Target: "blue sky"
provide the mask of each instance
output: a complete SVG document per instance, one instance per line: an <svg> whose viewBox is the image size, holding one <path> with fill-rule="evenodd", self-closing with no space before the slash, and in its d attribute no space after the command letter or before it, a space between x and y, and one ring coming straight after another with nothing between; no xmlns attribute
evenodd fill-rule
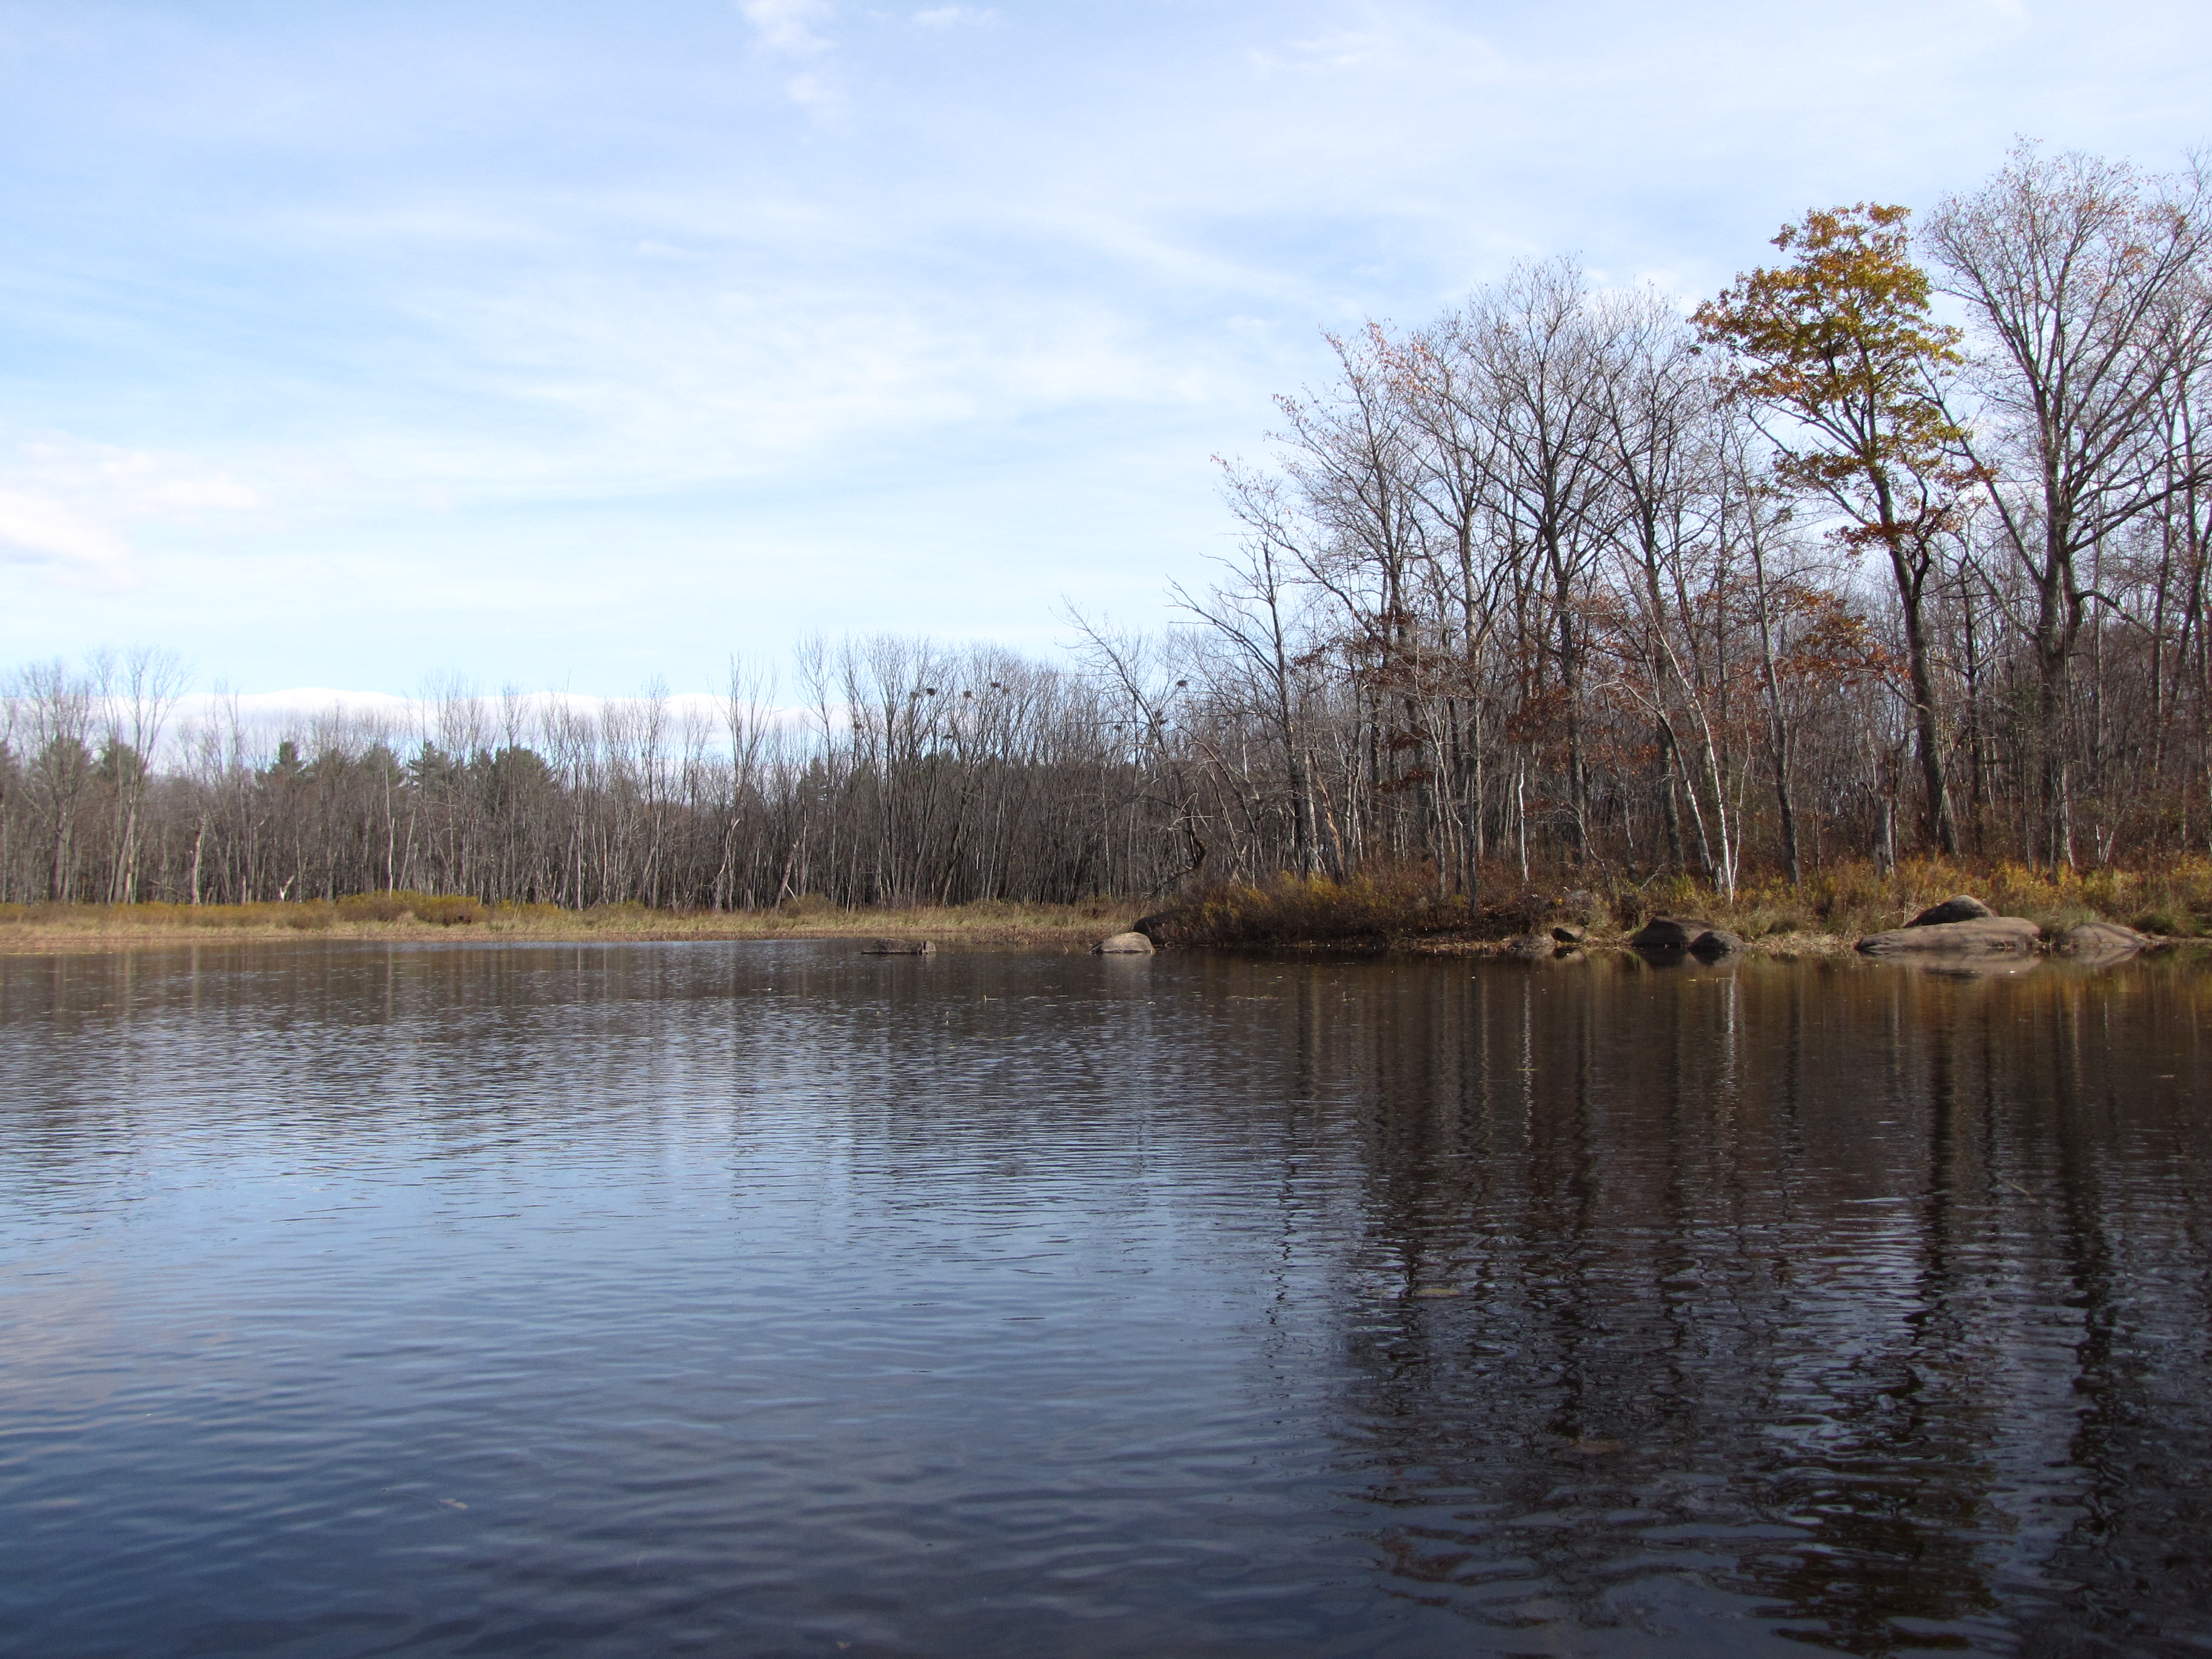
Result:
<svg viewBox="0 0 2212 1659"><path fill-rule="evenodd" d="M1139 625L1162 620L1161 588L1228 545L1209 456L1263 450L1272 394L1324 373L1321 329L1424 319L1521 257L1573 251L1604 281L1710 292L1805 206L1876 198L1923 206L1988 174L2015 134L2163 166L2212 135L2202 94L2212 8L1951 0L1850 4L846 4L830 0L135 4L0 4L0 664L141 642L179 650L203 683L407 693L435 672L591 694L714 684L730 653L775 659L803 632L901 630L1051 650L1063 599Z"/></svg>

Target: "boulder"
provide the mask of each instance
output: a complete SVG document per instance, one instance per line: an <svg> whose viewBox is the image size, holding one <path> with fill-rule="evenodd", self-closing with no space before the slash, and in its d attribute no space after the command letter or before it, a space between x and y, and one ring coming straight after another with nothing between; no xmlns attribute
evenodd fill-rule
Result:
<svg viewBox="0 0 2212 1659"><path fill-rule="evenodd" d="M1744 942L1737 936L1705 920L1657 916L1649 921L1629 941L1634 949L1659 954L1686 951L1708 960L1741 951Z"/></svg>
<svg viewBox="0 0 2212 1659"><path fill-rule="evenodd" d="M1571 922L1564 922L1554 925L1550 931L1552 939L1561 945L1580 945L1588 939L1588 929L1583 926Z"/></svg>
<svg viewBox="0 0 2212 1659"><path fill-rule="evenodd" d="M877 956L925 956L935 953L934 942L926 939L876 939L863 950L863 954Z"/></svg>
<svg viewBox="0 0 2212 1659"><path fill-rule="evenodd" d="M2051 944L2054 953L2080 960L2111 961L2130 956L2150 946L2151 939L2133 929L2117 924L2103 922L2087 922L2065 928L2057 933Z"/></svg>
<svg viewBox="0 0 2212 1659"><path fill-rule="evenodd" d="M1548 936L1539 933L1529 933L1510 939L1504 943L1504 952L1509 957L1523 961L1538 961L1550 958L1555 951L1554 941Z"/></svg>
<svg viewBox="0 0 2212 1659"><path fill-rule="evenodd" d="M1921 927L1993 918L1995 912L1981 901L1969 895L1958 895L1923 910L1905 925L1908 927Z"/></svg>
<svg viewBox="0 0 2212 1659"><path fill-rule="evenodd" d="M1152 939L1143 932L1129 931L1109 937L1091 947L1092 954L1149 956L1155 953L1156 948Z"/></svg>
<svg viewBox="0 0 2212 1659"><path fill-rule="evenodd" d="M1631 946L1641 951L1663 956L1684 952L1711 961L1741 951L1744 941L1731 933L1704 920L1676 917L1656 917L1646 923L1630 940Z"/></svg>
<svg viewBox="0 0 2212 1659"><path fill-rule="evenodd" d="M1651 919L1630 939L1631 945L1640 950L1656 951L1688 950L1695 940L1713 931L1714 924L1700 920L1661 916Z"/></svg>
<svg viewBox="0 0 2212 1659"><path fill-rule="evenodd" d="M1858 951L1875 957L2020 956L2033 954L2041 944L2041 930L2036 923L2025 918L1991 916L1979 919L1916 925L1866 936L1857 942Z"/></svg>

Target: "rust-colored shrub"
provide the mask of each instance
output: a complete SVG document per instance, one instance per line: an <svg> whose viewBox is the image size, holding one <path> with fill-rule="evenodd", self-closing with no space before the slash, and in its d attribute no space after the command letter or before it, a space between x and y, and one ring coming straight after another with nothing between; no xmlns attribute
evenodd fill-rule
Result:
<svg viewBox="0 0 2212 1659"><path fill-rule="evenodd" d="M482 923L489 914L482 901L466 896L451 895L411 898L410 907L416 916L425 922L442 927Z"/></svg>
<svg viewBox="0 0 2212 1659"><path fill-rule="evenodd" d="M1462 897L1437 896L1435 873L1425 866L1409 864L1364 870L1341 880L1324 876L1282 876L1262 884L1233 883L1207 890L1166 911L1160 929L1173 944L1202 946L1308 945L1381 948L1393 939L1463 931L1474 927L1477 920Z"/></svg>

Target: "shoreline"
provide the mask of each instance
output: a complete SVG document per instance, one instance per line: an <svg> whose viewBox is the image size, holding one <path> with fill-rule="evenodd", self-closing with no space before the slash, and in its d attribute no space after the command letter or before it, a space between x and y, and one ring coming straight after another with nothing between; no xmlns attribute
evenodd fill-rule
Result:
<svg viewBox="0 0 2212 1659"><path fill-rule="evenodd" d="M480 919L446 926L408 914L392 920L343 917L320 904L206 907L198 914L177 906L0 907L0 957L86 954L200 945L259 944L308 939L419 944L591 944L900 939L929 941L939 950L994 949L1068 955L1088 953L1098 942L1131 927L1143 907L1133 903L1042 906L988 903L891 910L672 913L627 907L568 913L538 906L495 907ZM1304 957L1508 959L1516 957L1513 938L1442 933L1365 938L1255 939L1167 948ZM1742 939L1740 957L1781 961L1858 959L1858 933L1797 929ZM1634 955L1627 929L1598 927L1564 952ZM2154 952L2212 947L2212 938L2153 936Z"/></svg>
<svg viewBox="0 0 2212 1659"><path fill-rule="evenodd" d="M84 955L198 945L214 946L324 940L357 943L473 945L538 945L866 940L880 937L927 939L940 951L1005 950L1080 956L1119 928L1088 918L1071 922L961 921L951 925L908 915L876 913L828 923L809 919L765 919L750 923L725 918L676 918L662 921L558 924L491 922L448 927L411 921L339 923L307 930L282 924L209 926L118 923L0 924L0 957ZM1216 950L1234 955L1283 955L1305 958L1512 960L1510 940L1491 939L1411 938L1364 945L1340 940L1186 947L1166 953ZM1863 960L1854 935L1794 933L1747 941L1735 959L1778 961ZM1638 956L1623 937L1588 939L1561 958L1582 955ZM2212 947L2212 939L2160 938L2147 954Z"/></svg>
<svg viewBox="0 0 2212 1659"><path fill-rule="evenodd" d="M0 956L77 954L176 946L319 939L356 942L569 944L690 941L866 939L880 937L926 938L939 947L1015 948L1073 955L1127 927L1138 908L1124 905L1090 915L1093 907L979 906L792 915L769 911L687 915L624 908L599 913L493 912L483 920L445 926L408 916L389 921L337 919L300 907L296 915L180 920L171 915L131 915L132 907L84 907L81 914L0 915Z"/></svg>

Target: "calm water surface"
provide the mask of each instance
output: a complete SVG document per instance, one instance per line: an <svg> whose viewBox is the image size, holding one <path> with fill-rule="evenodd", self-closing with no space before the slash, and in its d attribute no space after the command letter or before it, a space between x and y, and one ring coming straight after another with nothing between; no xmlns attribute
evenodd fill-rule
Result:
<svg viewBox="0 0 2212 1659"><path fill-rule="evenodd" d="M1858 964L1686 969L970 956L872 960L835 944L398 948L316 942L0 961L0 1650L21 1655L1323 1655L2203 1654L2212 1632L2212 975L2182 963L1967 979Z"/></svg>

